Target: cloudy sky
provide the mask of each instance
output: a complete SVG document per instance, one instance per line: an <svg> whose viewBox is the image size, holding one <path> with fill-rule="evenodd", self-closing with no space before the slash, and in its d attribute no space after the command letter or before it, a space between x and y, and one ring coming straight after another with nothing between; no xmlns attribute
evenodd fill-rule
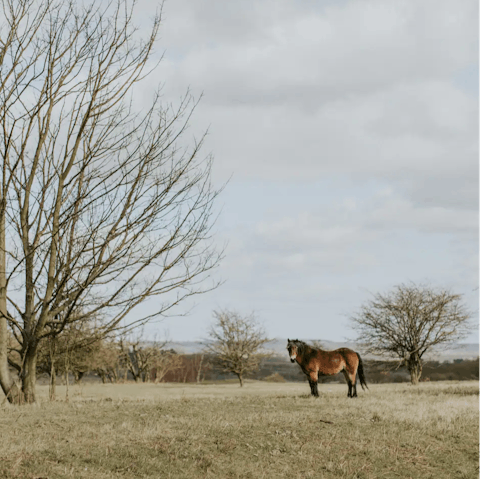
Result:
<svg viewBox="0 0 480 479"><path fill-rule="evenodd" d="M172 340L193 340L205 337L213 309L231 308L246 314L254 311L272 338L294 337L339 340L356 337L348 327L348 317L376 292L385 292L398 283L425 282L463 294L466 304L478 315L478 1L314 0L166 0L163 11L163 26L157 50L165 56L150 82L163 84L165 102L176 102L188 88L202 100L191 123L192 134L210 128L205 151L215 154L214 179L218 186L230 179L218 203L223 210L215 228L218 245L228 242L225 259L215 275L225 281L219 289L196 299L196 305L188 317L168 319L147 329L148 334L167 332ZM139 3L144 20L153 11L150 0ZM477 332L468 339L477 341Z"/></svg>

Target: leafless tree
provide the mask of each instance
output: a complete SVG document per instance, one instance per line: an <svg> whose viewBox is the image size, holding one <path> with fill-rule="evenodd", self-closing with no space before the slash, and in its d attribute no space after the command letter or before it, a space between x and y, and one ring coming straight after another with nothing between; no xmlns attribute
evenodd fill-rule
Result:
<svg viewBox="0 0 480 479"><path fill-rule="evenodd" d="M103 383L107 383L107 378L110 382L115 383L119 381L119 375L121 356L121 352L118 344L114 341L100 341L96 346L93 357L91 360L89 370L97 374L101 379Z"/></svg>
<svg viewBox="0 0 480 479"><path fill-rule="evenodd" d="M144 344L139 336L137 339L128 341L122 338L119 343L122 354L121 360L136 382L148 382L151 378L153 372L153 382L160 382L167 373L179 366L179 357L174 350L165 350L166 341L162 342L157 341L151 344Z"/></svg>
<svg viewBox="0 0 480 479"><path fill-rule="evenodd" d="M183 357L177 353L173 350L168 350L162 349L156 354L150 370L150 378L156 383L162 382L167 374L173 371L180 369L183 363Z"/></svg>
<svg viewBox="0 0 480 479"><path fill-rule="evenodd" d="M211 340L206 346L206 350L213 356L214 362L218 365L225 371L235 374L238 378L241 386L243 386L243 380L246 374L258 370L260 362L263 358L268 357L270 354L263 350L262 346L269 341L254 315L242 316L238 313L234 311L223 310L213 312L215 320L209 332L209 336Z"/></svg>
<svg viewBox="0 0 480 479"><path fill-rule="evenodd" d="M155 356L157 352L157 348L145 346L141 345L141 340L139 339L132 341L121 339L119 343L121 351L121 361L131 374L135 382L146 381Z"/></svg>
<svg viewBox="0 0 480 479"><path fill-rule="evenodd" d="M410 373L412 384L418 384L422 371L422 358L428 350L457 341L465 336L469 330L469 313L461 302L461 295L452 293L446 290L437 289L427 286L411 284L403 285L396 286L391 292L384 294L376 294L374 298L361 307L360 312L351 318L355 330L359 333L358 340L366 346L368 352L383 356L395 357L400 359L400 365L405 365Z"/></svg>
<svg viewBox="0 0 480 479"><path fill-rule="evenodd" d="M45 373L49 375L50 381L50 399L55 400L56 380L57 374L61 374L65 375L69 372L73 372L76 384L82 378L84 374L92 369L93 362L98 350L102 347L102 340L96 336L94 331L91 331L88 324L74 322L68 325L63 331L61 335L56 335L48 336L44 341L40 342L37 354L37 372ZM20 347L10 348L9 361L10 365L20 372L22 368L21 362ZM69 371L65 370L68 365Z"/></svg>
<svg viewBox="0 0 480 479"><path fill-rule="evenodd" d="M0 0L0 156L2 163L0 182L0 385L11 402L35 401L35 371L39 344L48 337L61 334L69 323L94 317L103 319L96 326L96 333L106 335L129 320L135 307L150 297L158 297L154 312L129 323L135 325L166 314L186 298L217 287L209 274L222 257L212 244L213 203L218 193L210 184L212 159L199 153L205 137L194 141L191 147L184 146L184 135L196 103L187 92L176 108L163 104L158 91L143 110L135 101L145 78L155 71L154 50L162 16L157 13L143 39L133 24L134 1L78 3L73 0ZM7 364L8 327L19 343L21 390L14 382ZM75 314L81 304L82 315Z"/></svg>

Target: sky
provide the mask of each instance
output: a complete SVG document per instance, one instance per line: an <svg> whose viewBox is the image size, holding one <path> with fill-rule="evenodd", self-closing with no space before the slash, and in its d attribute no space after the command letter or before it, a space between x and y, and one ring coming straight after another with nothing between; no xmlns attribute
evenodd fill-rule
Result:
<svg viewBox="0 0 480 479"><path fill-rule="evenodd" d="M161 84L164 102L176 104L188 88L196 98L203 96L191 122L191 137L209 129L203 152L214 154L213 179L217 187L227 184L216 205L221 213L214 227L216 244L226 247L224 260L214 274L224 284L176 310L179 315L147 326L143 334L188 341L206 338L213 310L228 309L247 315L253 311L271 338L315 338L336 341L356 338L348 319L377 292L386 293L398 284L415 282L459 292L478 323L478 206L479 163L478 158L478 1L408 0L326 0L167 0L163 6L163 23L155 56L163 59L154 74L147 78L145 93ZM140 23L147 22L154 11L151 0L140 0L137 13ZM141 307L144 312L156 306L152 300ZM478 342L478 331L466 340Z"/></svg>

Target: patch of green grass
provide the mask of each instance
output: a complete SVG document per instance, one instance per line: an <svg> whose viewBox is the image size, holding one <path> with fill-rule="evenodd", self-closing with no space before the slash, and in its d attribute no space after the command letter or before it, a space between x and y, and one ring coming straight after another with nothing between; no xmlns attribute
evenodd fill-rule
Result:
<svg viewBox="0 0 480 479"><path fill-rule="evenodd" d="M359 392L359 399L348 399L346 385L320 385L320 399L308 397L308 384L252 383L240 388L235 385L121 385L104 388L96 386L70 390L70 402L41 402L37 405L17 407L3 405L0 409L0 477L7 479L20 478L246 478L400 478L478 478L478 436L479 428L478 395L471 393L479 383L435 383L414 387L407 385L372 385L367 393ZM135 396L132 387L144 393L144 398Z"/></svg>

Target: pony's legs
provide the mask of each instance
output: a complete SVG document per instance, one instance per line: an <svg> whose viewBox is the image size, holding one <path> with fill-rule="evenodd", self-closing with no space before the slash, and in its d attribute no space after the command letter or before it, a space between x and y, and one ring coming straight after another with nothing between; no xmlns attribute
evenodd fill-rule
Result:
<svg viewBox="0 0 480 479"><path fill-rule="evenodd" d="M357 381L353 382L353 396L351 397L358 397L357 394L357 387L356 382Z"/></svg>
<svg viewBox="0 0 480 479"><path fill-rule="evenodd" d="M309 383L311 391L311 395L315 397L316 397L320 396L318 394L317 383L309 379Z"/></svg>
<svg viewBox="0 0 480 479"><path fill-rule="evenodd" d="M348 373L351 382L352 392L352 393L350 397L359 397L357 396L356 377L356 370L353 371Z"/></svg>
<svg viewBox="0 0 480 479"><path fill-rule="evenodd" d="M353 378L353 381L351 376L346 369L342 371L345 377L346 381L348 385L348 393L347 397L354 398L352 397L357 397L356 385L355 378Z"/></svg>
<svg viewBox="0 0 480 479"><path fill-rule="evenodd" d="M309 382L311 390L311 395L313 395L315 397L319 397L318 388L318 374L313 373L309 375Z"/></svg>

